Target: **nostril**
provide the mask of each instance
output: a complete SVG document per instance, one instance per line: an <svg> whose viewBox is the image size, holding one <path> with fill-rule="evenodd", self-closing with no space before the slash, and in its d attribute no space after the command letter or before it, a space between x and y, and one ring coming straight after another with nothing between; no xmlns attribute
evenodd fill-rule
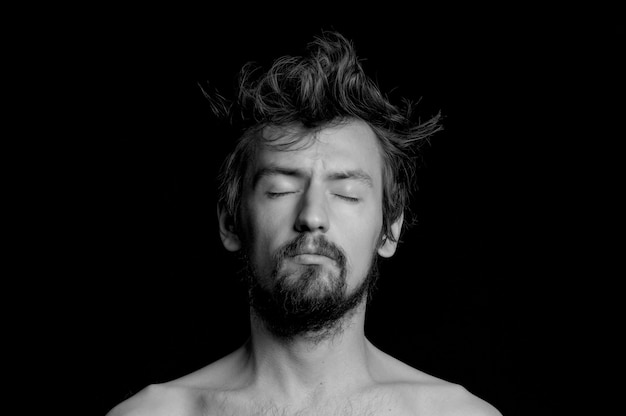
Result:
<svg viewBox="0 0 626 416"><path fill-rule="evenodd" d="M298 231L314 231L318 230L325 231L328 229L328 221L326 213L323 211L318 211L314 212L310 210L300 213L296 222L296 226L298 229Z"/></svg>

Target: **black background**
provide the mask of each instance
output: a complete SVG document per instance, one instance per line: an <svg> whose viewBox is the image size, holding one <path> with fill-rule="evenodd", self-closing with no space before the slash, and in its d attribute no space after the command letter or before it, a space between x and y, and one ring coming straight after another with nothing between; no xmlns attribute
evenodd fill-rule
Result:
<svg viewBox="0 0 626 416"><path fill-rule="evenodd" d="M603 335L587 309L596 296L594 278L600 273L590 254L599 242L591 236L602 218L586 221L590 206L600 203L606 182L595 178L613 175L607 146L619 136L605 125L623 113L617 109L624 27L607 13L599 17L582 14L575 18L559 13L549 16L529 10L474 10L454 16L415 8L315 16L302 13L247 15L223 11L172 10L95 12L82 16L80 29L67 34L75 47L72 77L82 97L75 107L77 140L71 147L69 178L72 205L64 209L72 226L73 253L67 256L80 278L67 284L76 293L66 316L82 339L71 348L86 356L96 413L102 413L148 384L167 381L210 363L238 347L247 337L247 304L234 276L235 264L218 239L213 178L223 155L225 134L211 118L197 82L208 82L228 96L240 66L251 60L263 65L284 54L297 54L322 29L338 30L353 41L365 68L393 101L403 97L420 102L416 110L424 119L442 111L445 130L424 146L417 179L419 188L413 207L420 222L407 233L395 257L381 264L381 278L368 314L366 329L369 339L384 351L421 370L462 385L507 415L554 415L572 393L564 394L562 384L575 372L572 355L586 339L602 343Z"/></svg>

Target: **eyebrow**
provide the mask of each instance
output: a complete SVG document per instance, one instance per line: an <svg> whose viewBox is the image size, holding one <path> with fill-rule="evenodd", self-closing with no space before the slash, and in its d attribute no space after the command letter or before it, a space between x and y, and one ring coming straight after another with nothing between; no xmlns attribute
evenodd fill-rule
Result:
<svg viewBox="0 0 626 416"><path fill-rule="evenodd" d="M274 166L270 166L259 169L253 176L253 187L255 187L260 180L265 177L277 175L282 175L294 177L301 179L306 177L309 175L303 169ZM333 172L326 175L325 180L331 181L350 180L355 180L360 182L371 188L373 187L373 181L370 175L361 169L352 169Z"/></svg>
<svg viewBox="0 0 626 416"><path fill-rule="evenodd" d="M356 169L352 170L342 171L330 173L325 179L333 181L340 180L356 180L366 185L371 188L373 187L373 181L370 175L364 171L360 169Z"/></svg>

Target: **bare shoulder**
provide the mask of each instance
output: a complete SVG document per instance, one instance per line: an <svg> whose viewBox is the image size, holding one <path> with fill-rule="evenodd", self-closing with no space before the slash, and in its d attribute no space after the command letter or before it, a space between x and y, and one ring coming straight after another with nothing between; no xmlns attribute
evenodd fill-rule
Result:
<svg viewBox="0 0 626 416"><path fill-rule="evenodd" d="M461 385L452 383L427 374L415 369L414 379L405 384L405 389L408 393L407 396L412 408L418 410L418 414L426 414L436 416L502 416L500 412L493 406L484 400L473 394Z"/></svg>
<svg viewBox="0 0 626 416"><path fill-rule="evenodd" d="M463 387L457 384L442 381L427 386L421 385L415 386L415 395L413 396L415 406L426 414L442 416L502 416L500 412L493 406L484 400L471 393Z"/></svg>
<svg viewBox="0 0 626 416"><path fill-rule="evenodd" d="M500 412L492 405L470 392L464 387L433 376L412 367L382 352L378 357L378 370L376 375L379 382L392 388L401 395L408 408L412 409L417 414L440 416L502 416Z"/></svg>
<svg viewBox="0 0 626 416"><path fill-rule="evenodd" d="M133 396L114 407L106 416L169 416L173 415L182 416L193 416L206 413L213 404L215 397L219 396L219 391L236 387L238 380L237 363L242 354L242 348L196 371L165 383L150 385Z"/></svg>
<svg viewBox="0 0 626 416"><path fill-rule="evenodd" d="M406 400L411 408L418 414L437 416L503 416L496 408L484 400L473 394L461 385L452 383L414 369L414 379L404 378L400 385Z"/></svg>
<svg viewBox="0 0 626 416"><path fill-rule="evenodd" d="M106 416L160 416L171 415L190 416L198 413L198 409L201 405L193 391L188 390L165 384L154 384L145 388L133 396L122 402L113 408Z"/></svg>

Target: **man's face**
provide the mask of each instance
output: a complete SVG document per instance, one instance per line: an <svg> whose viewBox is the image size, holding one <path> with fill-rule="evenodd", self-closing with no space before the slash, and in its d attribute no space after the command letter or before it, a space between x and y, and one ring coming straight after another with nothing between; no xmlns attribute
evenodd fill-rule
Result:
<svg viewBox="0 0 626 416"><path fill-rule="evenodd" d="M298 313L306 313L306 309L320 309L323 302L332 310L341 310L337 303L363 291L376 251L380 249L382 222L382 162L377 137L366 123L358 121L351 122L323 129L313 137L307 137L286 148L275 148L276 144L288 143L291 138L282 129L265 129L264 136L273 140L273 146L260 146L250 164L244 185L239 230L256 286L270 296L279 291L283 292L280 303L295 299L293 309Z"/></svg>

